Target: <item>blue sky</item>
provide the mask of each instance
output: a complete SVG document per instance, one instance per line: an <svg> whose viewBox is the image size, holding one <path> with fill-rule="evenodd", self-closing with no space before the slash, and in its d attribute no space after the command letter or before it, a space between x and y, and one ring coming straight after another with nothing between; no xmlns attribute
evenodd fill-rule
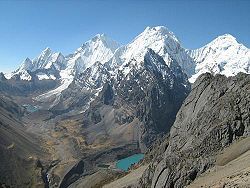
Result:
<svg viewBox="0 0 250 188"><path fill-rule="evenodd" d="M145 27L150 26L164 25L176 34L184 47L194 49L202 46L221 34L229 33L235 36L238 41L250 48L250 1L246 0L141 0L91 0L87 1L61 0L0 0L0 71L9 71L18 67L25 57L35 58L44 48L48 46L54 51L60 51L65 55L74 51L83 43L98 33L105 33L112 38L122 44L126 44L145 29Z"/></svg>

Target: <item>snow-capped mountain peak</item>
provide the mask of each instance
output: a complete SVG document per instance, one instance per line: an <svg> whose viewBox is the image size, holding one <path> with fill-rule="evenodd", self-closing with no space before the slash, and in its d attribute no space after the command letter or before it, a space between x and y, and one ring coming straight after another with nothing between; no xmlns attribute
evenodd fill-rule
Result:
<svg viewBox="0 0 250 188"><path fill-rule="evenodd" d="M210 45L217 44L225 44L223 45L227 44L238 43L236 39L233 35L229 34L224 34L220 36L219 36L211 42L209 43Z"/></svg>
<svg viewBox="0 0 250 188"><path fill-rule="evenodd" d="M42 57L46 56L52 53L52 50L48 47L46 47L41 53L39 57L41 56Z"/></svg>
<svg viewBox="0 0 250 188"><path fill-rule="evenodd" d="M106 47L111 49L113 52L120 46L117 42L110 38L105 34L98 34L90 40L93 42L97 42L98 41L102 42L105 47L106 45Z"/></svg>
<svg viewBox="0 0 250 188"><path fill-rule="evenodd" d="M235 37L229 34L225 34L218 37L203 47L195 50L187 50L187 53L193 58L196 63L195 74L190 78L190 82L194 82L199 75L203 73L208 72L215 74L223 74L227 76L231 76L235 75L240 72L250 73L250 50L242 44L237 41Z"/></svg>
<svg viewBox="0 0 250 188"><path fill-rule="evenodd" d="M68 63L67 68L68 72L71 74L78 74L82 73L85 69L92 66L96 62L104 63L110 60L113 55L115 51L120 45L115 41L104 34L97 34L97 35L93 37L93 38L86 42L72 54L66 57Z"/></svg>
<svg viewBox="0 0 250 188"><path fill-rule="evenodd" d="M52 55L56 56L54 55L56 54L53 54L52 50L48 47L46 48L45 48L37 58L33 59L33 71L37 70L35 69L39 69L46 68L44 67L50 68L50 67L53 63L54 58L52 58ZM50 66L47 65L49 64Z"/></svg>
<svg viewBox="0 0 250 188"><path fill-rule="evenodd" d="M126 59L129 60L133 58L138 59L143 59L144 56L147 51L148 48L150 48L160 55L163 56L164 59L168 59L168 53L166 53L166 50L170 53L179 46L179 42L172 32L168 31L169 30L165 27L161 26L156 26L158 27L148 27L130 43L126 46L126 53L122 55L122 59Z"/></svg>
<svg viewBox="0 0 250 188"><path fill-rule="evenodd" d="M157 26L155 27L146 27L146 29L137 37L135 38L145 37L143 38L148 38L152 36L156 36L160 38L165 36L169 37L179 43L179 41L172 31L168 30L169 29L163 26Z"/></svg>
<svg viewBox="0 0 250 188"><path fill-rule="evenodd" d="M31 70L32 68L32 61L27 57L22 63L19 69L20 70Z"/></svg>
<svg viewBox="0 0 250 188"><path fill-rule="evenodd" d="M58 75L60 70L65 68L66 64L65 58L64 57L60 52L54 53L53 53L51 49L47 47L35 58L32 61L28 58L25 59L17 70L11 73L9 77L11 77L15 75L19 75L21 80L31 80L33 75L30 74L36 72L36 76L40 79L51 79L51 78L55 79L56 75Z"/></svg>
<svg viewBox="0 0 250 188"><path fill-rule="evenodd" d="M97 34L97 35L93 37L93 38L81 45L81 47L77 49L74 53L69 55L65 57L66 64L65 68L61 69L59 73L61 81L61 85L57 88L49 92L37 97L37 99L41 101L45 100L45 101L52 96L60 96L60 93L67 88L71 84L73 80L86 70L87 68L92 67L98 62L101 64L103 64L109 61L113 56L115 51L119 46L119 44L104 34Z"/></svg>
<svg viewBox="0 0 250 188"><path fill-rule="evenodd" d="M114 52L120 45L117 42L110 38L105 34L97 34L91 39L83 44L82 45L81 47L77 49L75 53L81 52L87 49L91 50L103 47L107 48Z"/></svg>
<svg viewBox="0 0 250 188"><path fill-rule="evenodd" d="M241 46L241 44L237 42L236 38L230 34L226 34L219 36L215 39L203 47L201 48L209 48L215 50L219 50L217 49L224 51L228 49L229 47L234 46Z"/></svg>
<svg viewBox="0 0 250 188"><path fill-rule="evenodd" d="M119 65L123 63L127 63L133 59L137 60L138 62L142 62L146 53L149 48L162 57L167 64L169 65L171 59L176 60L189 76L194 72L194 62L181 46L179 41L175 35L165 27L161 26L156 27L148 27L140 34L129 44L118 49L115 54L112 60L112 65Z"/></svg>

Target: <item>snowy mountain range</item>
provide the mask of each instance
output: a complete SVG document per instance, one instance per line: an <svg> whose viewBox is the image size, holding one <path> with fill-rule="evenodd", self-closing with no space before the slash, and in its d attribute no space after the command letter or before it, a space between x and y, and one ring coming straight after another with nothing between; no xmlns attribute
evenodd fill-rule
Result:
<svg viewBox="0 0 250 188"><path fill-rule="evenodd" d="M108 37L104 34L98 34L90 40L85 43L73 53L66 56L59 52L55 53L48 47L36 58L32 60L26 58L17 70L6 76L8 79L14 76L19 76L21 80L30 80L35 79L42 80L46 79L59 80L61 84L56 88L36 98L40 100L45 100L49 97L56 95L58 96L63 91L75 80L80 80L79 78L88 73L88 84L95 83L104 78L98 74L104 71L109 73L110 78L122 71L125 76L132 70L131 67L138 66L138 62L143 62L148 49L152 49L157 54L161 56L168 66L173 62L180 66L187 75L190 82L194 82L199 75L203 73L208 72L215 74L223 74L227 76L231 76L241 72L250 73L250 50L242 44L238 43L234 37L228 34L222 35L203 47L195 50L190 50L183 48L181 44L175 35L165 27L161 26L155 27L148 27L131 42L127 45L121 46L116 42Z"/></svg>

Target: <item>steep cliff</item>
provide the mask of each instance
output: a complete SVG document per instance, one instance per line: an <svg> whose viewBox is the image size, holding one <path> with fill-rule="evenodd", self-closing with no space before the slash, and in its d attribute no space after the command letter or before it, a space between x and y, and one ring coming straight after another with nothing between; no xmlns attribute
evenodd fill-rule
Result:
<svg viewBox="0 0 250 188"><path fill-rule="evenodd" d="M212 76L211 74L207 73L200 76L193 86L191 93L187 97L177 115L176 120L170 131L169 143L161 157L157 156L154 161L144 173L144 175L140 182L140 186L157 188L164 187L182 187L189 184L209 168L213 167L218 160L219 153L229 146L250 135L250 111L249 107L250 101L250 76L242 73L234 77L227 78L221 75ZM238 145L243 149L238 153L236 157L249 150L249 147ZM222 163L228 163L229 161L222 160Z"/></svg>

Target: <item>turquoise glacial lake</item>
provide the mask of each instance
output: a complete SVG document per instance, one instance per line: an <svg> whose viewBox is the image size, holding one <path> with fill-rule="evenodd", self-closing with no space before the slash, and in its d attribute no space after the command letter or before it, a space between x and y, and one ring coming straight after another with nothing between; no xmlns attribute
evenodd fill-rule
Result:
<svg viewBox="0 0 250 188"><path fill-rule="evenodd" d="M126 171L127 171L132 164L136 164L137 163L142 159L144 158L144 154L135 154L133 155L128 157L117 161L116 166L116 168Z"/></svg>

